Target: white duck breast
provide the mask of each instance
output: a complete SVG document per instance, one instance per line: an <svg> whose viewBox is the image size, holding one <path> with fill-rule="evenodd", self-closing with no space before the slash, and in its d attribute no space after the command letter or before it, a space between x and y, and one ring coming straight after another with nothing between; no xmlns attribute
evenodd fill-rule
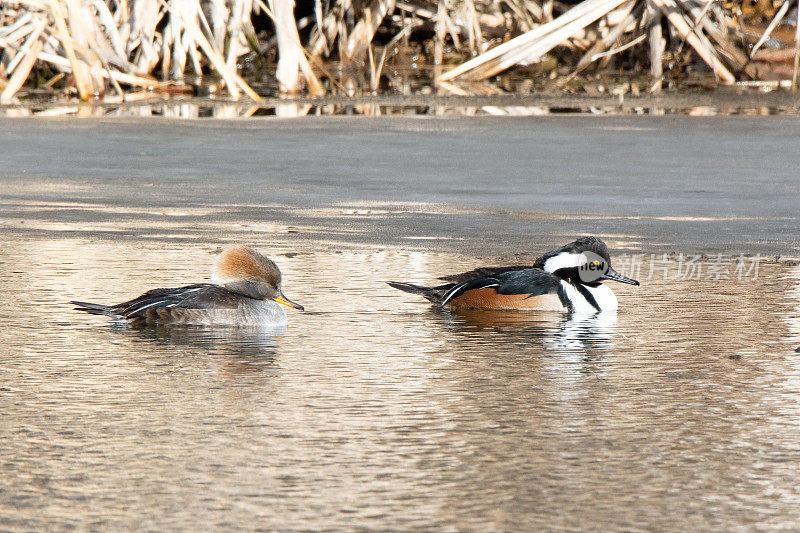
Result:
<svg viewBox="0 0 800 533"><path fill-rule="evenodd" d="M286 325L287 321L287 317L283 305L274 302L270 300L256 300L251 302L242 303L239 308L241 318L243 322L232 325L249 325L257 326L264 325Z"/></svg>
<svg viewBox="0 0 800 533"><path fill-rule="evenodd" d="M601 284L594 287L582 285L582 288L588 291L594 298L601 311L616 311L618 308L618 302L616 297L612 290L606 285ZM595 313L599 311L588 301L584 295L575 285L564 280L561 280L561 284L565 292L573 307L573 312L578 313Z"/></svg>

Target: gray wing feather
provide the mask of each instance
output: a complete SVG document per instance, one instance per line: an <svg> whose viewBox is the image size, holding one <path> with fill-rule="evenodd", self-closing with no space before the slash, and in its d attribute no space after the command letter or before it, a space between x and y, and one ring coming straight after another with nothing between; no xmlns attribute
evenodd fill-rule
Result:
<svg viewBox="0 0 800 533"><path fill-rule="evenodd" d="M145 318L150 313L156 312L160 309L171 308L200 309L217 308L236 308L241 297L218 285L203 283L174 288L162 288L150 290L136 298L119 304L107 306L85 302L71 302L77 305L79 309L91 313L122 317L130 319L139 318Z"/></svg>

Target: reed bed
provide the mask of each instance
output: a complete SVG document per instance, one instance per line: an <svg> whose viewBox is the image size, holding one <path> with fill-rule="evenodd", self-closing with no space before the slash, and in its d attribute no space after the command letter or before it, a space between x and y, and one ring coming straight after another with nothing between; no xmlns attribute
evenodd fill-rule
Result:
<svg viewBox="0 0 800 533"><path fill-rule="evenodd" d="M590 78L604 72L626 73L647 80L645 91L658 92L667 82L696 72L715 84L731 85L739 81L790 79L796 86L800 61L799 0L748 0L744 3L713 0L586 0L578 2L541 0L308 0L296 6L292 0L0 0L0 104L10 104L25 96L58 94L83 100L128 101L154 94L223 94L232 99L246 98L258 102L261 94L348 95L383 93L434 92L441 95L492 94L538 90L581 90Z"/></svg>

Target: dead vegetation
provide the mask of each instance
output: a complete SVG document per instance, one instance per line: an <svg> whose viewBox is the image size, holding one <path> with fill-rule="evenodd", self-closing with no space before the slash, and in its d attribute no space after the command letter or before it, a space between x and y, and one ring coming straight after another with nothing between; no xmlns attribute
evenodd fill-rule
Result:
<svg viewBox="0 0 800 533"><path fill-rule="evenodd" d="M0 102L7 104L26 96L59 94L84 100L127 101L151 94L220 94L259 101L259 94L351 95L385 93L487 94L598 90L595 81L610 73L633 81L621 90L658 92L667 84L696 78L702 86L729 85L739 81L789 79L797 83L800 36L797 30L798 0L746 0L742 2L705 0L445 0L309 0L296 6L289 0L0 0Z"/></svg>

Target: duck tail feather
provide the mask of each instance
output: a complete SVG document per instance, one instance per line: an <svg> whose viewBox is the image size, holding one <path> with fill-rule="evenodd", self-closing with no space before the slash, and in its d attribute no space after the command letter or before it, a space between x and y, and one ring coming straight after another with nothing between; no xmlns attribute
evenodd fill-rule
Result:
<svg viewBox="0 0 800 533"><path fill-rule="evenodd" d="M70 303L76 306L75 309L86 312L92 314L114 316L117 314L114 308L109 306L87 302L75 301L70 301Z"/></svg>
<svg viewBox="0 0 800 533"><path fill-rule="evenodd" d="M438 303L440 300L443 292L437 288L427 287L417 285L409 283L389 281L387 284L394 288L398 289L402 291L414 294L418 294L424 297L434 303Z"/></svg>

